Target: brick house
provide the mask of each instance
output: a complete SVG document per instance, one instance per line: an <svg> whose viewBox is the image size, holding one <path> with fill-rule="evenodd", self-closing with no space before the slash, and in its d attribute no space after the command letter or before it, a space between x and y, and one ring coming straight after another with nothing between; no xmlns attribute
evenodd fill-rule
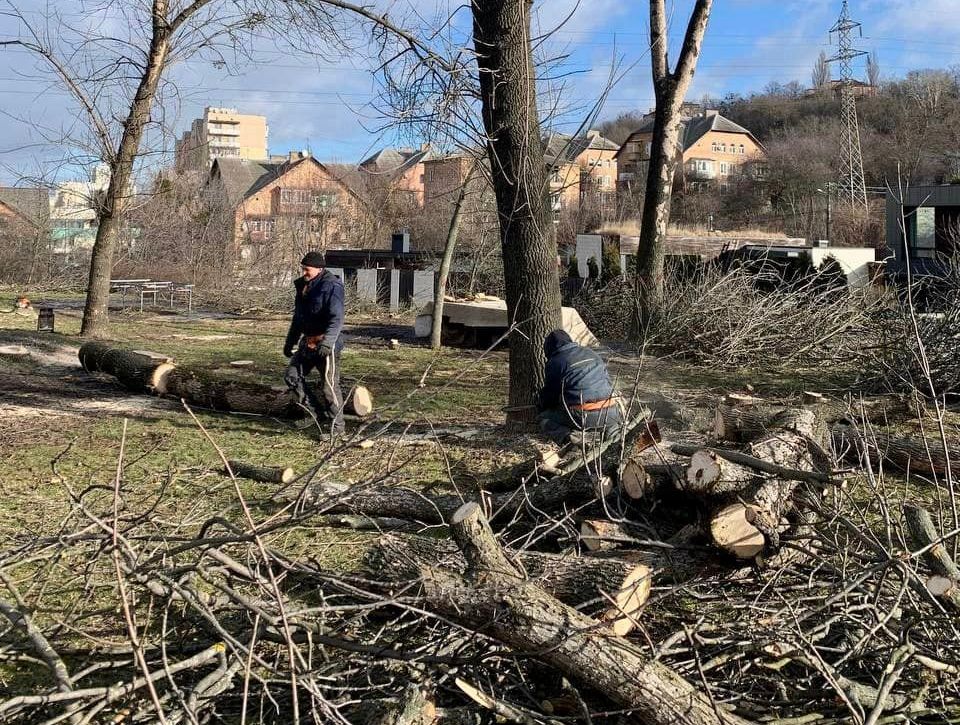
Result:
<svg viewBox="0 0 960 725"><path fill-rule="evenodd" d="M359 196L320 162L306 154L291 153L287 159L278 163L229 158L214 159L207 185L207 200L213 210L223 213L226 220L225 258L241 268L256 268L262 273L286 274L295 269L300 257L306 250L345 247L367 247L375 237L371 217Z"/></svg>
<svg viewBox="0 0 960 725"><path fill-rule="evenodd" d="M551 208L555 213L566 209L575 210L590 200L595 200L601 208L613 208L617 175L615 158L619 148L615 143L605 138L597 130L590 130L586 135L577 137L554 133L544 138L544 155L550 171L550 190Z"/></svg>
<svg viewBox="0 0 960 725"><path fill-rule="evenodd" d="M404 148L384 148L373 154L361 162L358 167L366 175L368 183L381 179L390 186L393 192L407 197L410 202L421 208L424 206L426 163L433 157L428 144L423 144L419 150Z"/></svg>
<svg viewBox="0 0 960 725"><path fill-rule="evenodd" d="M724 117L714 110L705 110L702 115L684 119L681 132L683 180L694 183L716 182L721 183L740 173L749 173L762 177L765 152L761 144L750 131ZM641 127L631 133L616 155L618 188L622 191L642 191L645 185L653 134L654 119L651 113Z"/></svg>
<svg viewBox="0 0 960 725"><path fill-rule="evenodd" d="M33 232L47 229L50 211L49 195L46 189L39 188L0 187L0 224L9 229L20 228Z"/></svg>

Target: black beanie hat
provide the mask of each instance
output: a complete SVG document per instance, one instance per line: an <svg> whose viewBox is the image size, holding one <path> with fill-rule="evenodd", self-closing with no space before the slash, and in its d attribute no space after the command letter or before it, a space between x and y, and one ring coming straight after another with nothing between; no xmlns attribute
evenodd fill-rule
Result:
<svg viewBox="0 0 960 725"><path fill-rule="evenodd" d="M553 357L559 348L574 341L566 331L561 329L557 329L548 334L544 343L544 350L547 358Z"/></svg>
<svg viewBox="0 0 960 725"><path fill-rule="evenodd" d="M318 251L308 251L301 261L301 266L306 266L318 268L324 267L325 263L325 258L323 253Z"/></svg>

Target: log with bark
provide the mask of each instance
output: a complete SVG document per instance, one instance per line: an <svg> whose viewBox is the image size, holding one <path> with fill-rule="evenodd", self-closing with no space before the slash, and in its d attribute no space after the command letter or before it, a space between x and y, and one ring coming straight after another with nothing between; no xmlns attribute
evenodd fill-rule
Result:
<svg viewBox="0 0 960 725"><path fill-rule="evenodd" d="M403 519L431 524L442 524L466 501L462 496L453 494L426 494L412 489L390 486L365 486L352 488L336 482L323 482L308 489L304 498L305 504L317 507L319 513L340 514L345 513L379 517ZM522 511L556 511L604 498L614 490L612 480L605 476L598 478L585 471L578 471L572 474L542 481L510 492L493 494L481 494L493 513L492 519L505 524Z"/></svg>
<svg viewBox="0 0 960 725"><path fill-rule="evenodd" d="M949 468L954 472L960 471L960 448L948 445L945 451L942 440L917 438L898 437L876 431L865 432L844 424L838 424L830 428L834 449L852 463L862 464L867 456L873 465L879 465L881 461L888 463L903 471L943 476Z"/></svg>
<svg viewBox="0 0 960 725"><path fill-rule="evenodd" d="M78 355L81 365L89 372L103 372L116 378L124 387L133 392L142 393L161 392L167 375L175 368L169 360L148 355L139 352L120 349L101 342L88 342L81 346Z"/></svg>
<svg viewBox="0 0 960 725"><path fill-rule="evenodd" d="M304 413L287 388L282 386L269 386L253 382L223 378L204 370L173 365L168 359L135 351L123 350L101 342L89 342L80 347L79 358L84 368L91 372L103 372L117 377L131 392L152 393L183 399L190 404L219 411L245 413L281 418L302 418ZM350 388L345 400L344 412L361 418L369 416L373 410L373 397L366 387L354 384Z"/></svg>
<svg viewBox="0 0 960 725"><path fill-rule="evenodd" d="M229 471L238 477L268 483L288 483L294 480L295 474L293 468L281 466L260 466L236 460L228 460Z"/></svg>
<svg viewBox="0 0 960 725"><path fill-rule="evenodd" d="M710 530L714 544L740 559L752 559L765 550L777 549L782 520L793 507L793 494L799 479L809 477L815 480L829 473L818 469L819 456L827 445L826 427L812 409L782 410L763 424L767 432L749 444L743 454L731 456L715 449L694 450L682 487L685 491L716 502L710 518ZM762 464L766 471L760 471L752 461ZM740 427L738 432L745 432L748 428Z"/></svg>
<svg viewBox="0 0 960 725"><path fill-rule="evenodd" d="M590 605L590 611L597 611L599 619L621 636L632 630L641 611L649 596L652 580L651 568L643 563L611 558L599 558L505 549L504 553L518 569L550 595L571 606ZM423 567L441 567L445 570L462 574L467 570L467 563L457 547L450 541L417 536L384 535L366 556L365 567L372 577L383 577L386 573L392 581L408 581L418 578Z"/></svg>
<svg viewBox="0 0 960 725"><path fill-rule="evenodd" d="M255 414L281 418L299 418L304 414L288 390L279 386L273 387L252 382L225 379L201 370L182 367L177 367L167 372L157 389L158 393L182 399L193 405L219 411Z"/></svg>
<svg viewBox="0 0 960 725"><path fill-rule="evenodd" d="M427 604L453 621L493 638L520 652L532 653L567 676L603 693L619 706L632 711L634 718L652 725L702 725L707 722L725 725L743 724L747 721L722 708L665 665L649 656L639 647L607 630L602 623L567 606L524 577L518 568L503 554L477 504L467 504L455 513L450 522L451 531L468 564L465 577L434 567L424 567L421 572Z"/></svg>
<svg viewBox="0 0 960 725"><path fill-rule="evenodd" d="M343 411L345 414L355 416L362 419L371 415L374 409L373 397L368 388L359 384L355 384L348 387L344 397L344 406Z"/></svg>
<svg viewBox="0 0 960 725"><path fill-rule="evenodd" d="M960 610L960 569L947 550L940 534L927 510L914 504L905 504L904 509L904 518L914 546L919 550L923 550L922 558L933 571L933 575L926 580L926 588L934 596L949 603L954 607Z"/></svg>

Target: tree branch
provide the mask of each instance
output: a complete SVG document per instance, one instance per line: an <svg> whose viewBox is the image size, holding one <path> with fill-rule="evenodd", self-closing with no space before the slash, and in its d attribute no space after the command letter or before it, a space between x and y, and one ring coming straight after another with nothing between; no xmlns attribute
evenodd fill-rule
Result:
<svg viewBox="0 0 960 725"><path fill-rule="evenodd" d="M712 5L712 0L697 0L687 27L684 40L674 76L678 84L678 95L682 98L686 92L686 88L693 76L708 22Z"/></svg>
<svg viewBox="0 0 960 725"><path fill-rule="evenodd" d="M664 0L650 0L650 41L651 63L655 89L660 82L669 75L668 55L668 43L665 5Z"/></svg>

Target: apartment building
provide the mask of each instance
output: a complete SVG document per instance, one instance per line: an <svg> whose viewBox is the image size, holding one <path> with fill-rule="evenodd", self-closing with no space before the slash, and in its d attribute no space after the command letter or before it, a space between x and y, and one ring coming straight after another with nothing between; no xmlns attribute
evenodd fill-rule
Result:
<svg viewBox="0 0 960 725"><path fill-rule="evenodd" d="M707 109L699 116L685 118L682 123L681 142L683 176L686 181L694 183L716 182L723 183L735 175L748 171L755 176L762 176L765 152L761 144L750 131L722 116L715 110ZM616 155L618 187L623 191L642 191L645 185L653 136L654 117L650 113L643 124L629 136Z"/></svg>
<svg viewBox="0 0 960 725"><path fill-rule="evenodd" d="M550 175L549 183L550 189L551 208L555 213L567 209L576 209L590 200L596 200L602 208L614 206L617 172L615 158L620 146L602 136L597 130L589 130L586 135L577 137L558 133L551 134L544 139L544 152Z"/></svg>
<svg viewBox="0 0 960 725"><path fill-rule="evenodd" d="M243 114L232 108L207 107L202 118L195 119L189 128L175 144L175 167L178 172L195 171L207 172L215 159L224 158L264 160L269 158L267 121L266 116Z"/></svg>
<svg viewBox="0 0 960 725"><path fill-rule="evenodd" d="M50 201L50 219L51 235L54 241L54 252L68 254L78 249L92 247L96 236L98 225L98 206L107 193L111 176L109 165L100 163L93 169L88 179L66 181L58 184L51 194Z"/></svg>

